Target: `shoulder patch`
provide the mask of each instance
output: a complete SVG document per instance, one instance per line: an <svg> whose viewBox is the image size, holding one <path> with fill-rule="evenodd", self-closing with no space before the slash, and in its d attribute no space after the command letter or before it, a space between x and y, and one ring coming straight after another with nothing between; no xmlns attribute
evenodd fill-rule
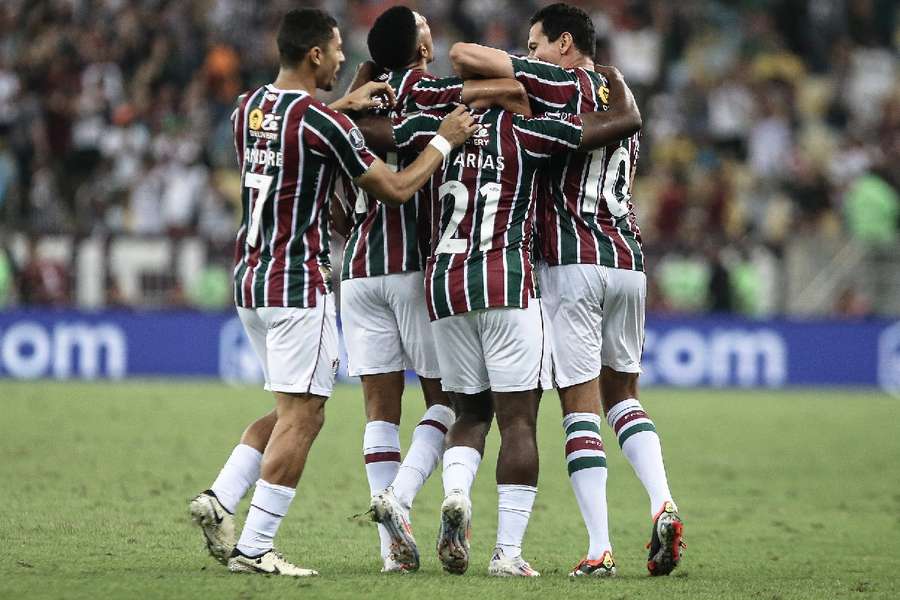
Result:
<svg viewBox="0 0 900 600"><path fill-rule="evenodd" d="M352 128L349 133L349 137L352 147L357 150L362 150L365 146L365 140L363 135L357 126Z"/></svg>

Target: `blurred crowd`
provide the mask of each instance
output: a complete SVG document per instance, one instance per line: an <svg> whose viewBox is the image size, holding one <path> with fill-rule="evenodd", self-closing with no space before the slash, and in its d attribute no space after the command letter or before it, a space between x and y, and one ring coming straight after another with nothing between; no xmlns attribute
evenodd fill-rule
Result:
<svg viewBox="0 0 900 600"><path fill-rule="evenodd" d="M893 0L746 0L742 2L606 0L575 2L592 14L598 31L597 60L620 67L639 100L645 126L634 196L647 250L651 288L648 308L659 311L721 311L758 315L783 311L784 251L794 239L853 240L883 252L897 252L900 205L900 90L897 55L900 37ZM61 233L76 236L144 235L199 236L207 241L216 267L227 273L238 212L239 185L228 118L240 91L272 79L278 66L274 35L281 13L300 4L319 5L338 17L347 58L340 89L366 54L365 37L374 18L392 2L351 0L245 2L241 0L3 0L0 13L0 237L17 230L33 237ZM436 44L435 74L450 74L445 51L456 40L477 41L523 54L530 14L545 2L530 0L422 0L405 2L429 17ZM27 303L72 301L67 265L20 264L0 251L0 297ZM867 314L873 307L850 288L833 306L836 313ZM56 293L41 289L47 277Z"/></svg>

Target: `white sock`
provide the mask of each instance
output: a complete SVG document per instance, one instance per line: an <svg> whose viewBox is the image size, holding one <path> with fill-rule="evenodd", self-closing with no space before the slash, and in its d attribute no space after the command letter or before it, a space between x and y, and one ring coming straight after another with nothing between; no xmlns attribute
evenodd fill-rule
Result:
<svg viewBox="0 0 900 600"><path fill-rule="evenodd" d="M445 496L454 490L460 490L468 497L482 458L480 453L473 448L464 446L454 446L446 450L443 455L443 484Z"/></svg>
<svg viewBox="0 0 900 600"><path fill-rule="evenodd" d="M593 560L599 559L605 551L611 551L608 521L606 492L607 474L606 455L600 435L601 417L592 413L570 413L563 418L563 426L566 433L565 453L570 481L589 535L589 547L587 558Z"/></svg>
<svg viewBox="0 0 900 600"><path fill-rule="evenodd" d="M511 558L521 556L522 543L528 523L537 491L536 487L524 485L498 484L498 510L497 547L502 550L504 555Z"/></svg>
<svg viewBox="0 0 900 600"><path fill-rule="evenodd" d="M273 541L282 520L286 514L296 492L295 488L272 484L260 479L256 483L256 488L254 492L245 525L237 545L239 551L248 556L258 556L272 549Z"/></svg>
<svg viewBox="0 0 900 600"><path fill-rule="evenodd" d="M238 504L252 484L259 478L262 455L259 451L249 445L239 444L234 449L210 488L228 512L234 514Z"/></svg>
<svg viewBox="0 0 900 600"><path fill-rule="evenodd" d="M417 494L437 465L442 453L445 435L455 419L455 412L447 406L434 405L426 411L413 433L412 441L392 485L394 493L403 505L409 508Z"/></svg>
<svg viewBox="0 0 900 600"><path fill-rule="evenodd" d="M647 492L650 500L650 512L652 517L668 500L674 503L669 489L662 455L661 444L654 425L637 399L631 398L615 404L607 415L607 421L614 430L621 448Z"/></svg>
<svg viewBox="0 0 900 600"><path fill-rule="evenodd" d="M366 472L371 494L379 492L388 487L397 475L401 457L400 450L399 425L384 421L373 421L366 424L363 443L363 449ZM390 555L390 537L385 528L380 523L377 527L379 534L382 559Z"/></svg>

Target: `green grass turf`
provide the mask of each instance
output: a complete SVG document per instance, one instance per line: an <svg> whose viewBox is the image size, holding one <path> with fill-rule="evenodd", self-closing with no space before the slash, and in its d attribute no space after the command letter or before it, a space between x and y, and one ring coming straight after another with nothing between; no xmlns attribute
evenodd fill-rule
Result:
<svg viewBox="0 0 900 600"><path fill-rule="evenodd" d="M603 431L609 456L611 529L620 576L617 580L569 580L565 574L586 549L586 535L565 471L559 409L555 394L546 395L540 418L541 474L538 498L525 543L525 555L544 576L538 580L492 580L485 573L495 534L496 512L493 470L498 441L493 433L474 490L474 531L470 572L461 578L442 573L433 549L441 494L439 477L432 477L418 498L413 517L423 559L419 574L380 575L374 526L347 518L367 508L368 491L361 456L363 413L359 387L340 387L328 405L326 425L314 448L295 502L279 533L279 545L289 559L321 570L318 579L296 580L232 575L208 557L187 515L188 498L209 485L247 422L271 406L264 391L208 383L133 382L110 384L0 382L0 598L182 598L237 599L258 597L499 598L712 598L900 598L900 400L870 392L802 391L777 392L647 390L643 401L661 433L671 484L686 522L687 554L682 566L669 578L646 577L644 544L649 532L648 501L607 427ZM402 438L405 445L422 408L419 390L409 389Z"/></svg>

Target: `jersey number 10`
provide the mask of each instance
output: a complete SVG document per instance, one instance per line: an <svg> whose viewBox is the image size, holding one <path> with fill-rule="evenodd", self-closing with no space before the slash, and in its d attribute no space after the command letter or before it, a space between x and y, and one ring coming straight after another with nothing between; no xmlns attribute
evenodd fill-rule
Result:
<svg viewBox="0 0 900 600"><path fill-rule="evenodd" d="M629 187L631 166L628 146L620 146L613 151L608 160L605 148L589 153L590 163L587 179L584 187L585 193L582 208L583 213L596 215L601 196L605 201L610 215L617 219L627 214L630 195ZM600 179L603 172L604 165L606 165L606 173L601 185Z"/></svg>

